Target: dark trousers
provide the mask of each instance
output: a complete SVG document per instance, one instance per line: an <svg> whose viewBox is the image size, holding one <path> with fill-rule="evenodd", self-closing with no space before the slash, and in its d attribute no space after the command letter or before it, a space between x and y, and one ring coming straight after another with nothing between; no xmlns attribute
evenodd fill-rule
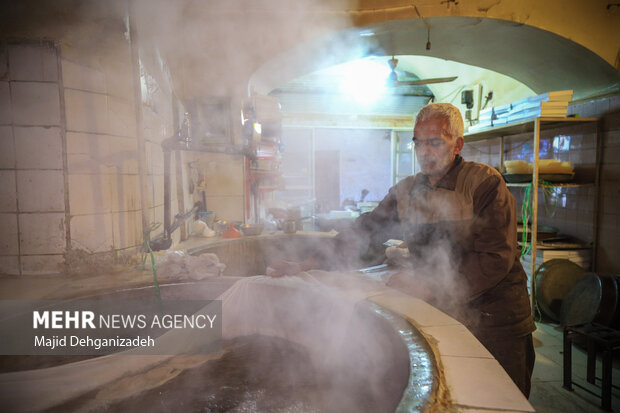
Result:
<svg viewBox="0 0 620 413"><path fill-rule="evenodd" d="M490 337L487 335L475 335L478 339L494 357L504 369L526 397L529 398L531 386L531 378L534 367L535 359L535 352L533 344L532 333L522 337Z"/></svg>

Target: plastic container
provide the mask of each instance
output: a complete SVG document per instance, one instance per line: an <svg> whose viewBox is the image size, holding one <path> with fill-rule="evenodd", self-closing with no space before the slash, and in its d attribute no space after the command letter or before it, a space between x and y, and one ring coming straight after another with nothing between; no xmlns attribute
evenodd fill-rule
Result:
<svg viewBox="0 0 620 413"><path fill-rule="evenodd" d="M204 211L202 212L198 212L198 216L200 220L206 223L209 228L213 229L214 219L215 221L215 215L214 211Z"/></svg>
<svg viewBox="0 0 620 413"><path fill-rule="evenodd" d="M295 220L287 220L282 223L283 231L283 232L288 234L292 234L296 233L297 229L297 225Z"/></svg>
<svg viewBox="0 0 620 413"><path fill-rule="evenodd" d="M511 174L525 174L532 173L532 165L524 161L520 160L508 160L504 162L506 173Z"/></svg>
<svg viewBox="0 0 620 413"><path fill-rule="evenodd" d="M241 233L237 230L235 229L234 224L235 223L230 223L230 225L227 230L225 230L222 234L223 238L241 238Z"/></svg>
<svg viewBox="0 0 620 413"><path fill-rule="evenodd" d="M244 236L253 236L260 235L263 230L264 225L260 224L244 224L239 227L239 228L241 232Z"/></svg>

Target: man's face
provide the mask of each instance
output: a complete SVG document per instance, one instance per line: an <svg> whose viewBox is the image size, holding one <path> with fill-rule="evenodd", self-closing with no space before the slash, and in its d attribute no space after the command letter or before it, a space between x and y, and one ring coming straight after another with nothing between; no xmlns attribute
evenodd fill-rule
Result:
<svg viewBox="0 0 620 413"><path fill-rule="evenodd" d="M463 146L463 137L454 138L447 134L448 120L443 118L431 118L427 120L417 123L414 129L414 140L416 158L420 165L421 171L432 179L440 179L446 172Z"/></svg>

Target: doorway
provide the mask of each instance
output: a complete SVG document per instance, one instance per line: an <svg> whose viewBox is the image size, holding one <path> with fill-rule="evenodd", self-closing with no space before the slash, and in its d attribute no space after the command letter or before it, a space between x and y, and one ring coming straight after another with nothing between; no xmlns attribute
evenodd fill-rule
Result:
<svg viewBox="0 0 620 413"><path fill-rule="evenodd" d="M341 209L340 204L340 150L319 150L315 152L315 186L316 212L321 213L326 213L332 210L337 210Z"/></svg>

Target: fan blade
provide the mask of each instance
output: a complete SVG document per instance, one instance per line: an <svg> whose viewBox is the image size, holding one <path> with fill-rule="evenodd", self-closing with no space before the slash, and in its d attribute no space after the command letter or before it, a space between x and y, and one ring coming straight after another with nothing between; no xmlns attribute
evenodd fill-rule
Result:
<svg viewBox="0 0 620 413"><path fill-rule="evenodd" d="M399 81L395 82L396 85L401 86L425 85L427 84L442 83L454 81L458 76L452 76L454 77L433 78L416 80L408 81Z"/></svg>

